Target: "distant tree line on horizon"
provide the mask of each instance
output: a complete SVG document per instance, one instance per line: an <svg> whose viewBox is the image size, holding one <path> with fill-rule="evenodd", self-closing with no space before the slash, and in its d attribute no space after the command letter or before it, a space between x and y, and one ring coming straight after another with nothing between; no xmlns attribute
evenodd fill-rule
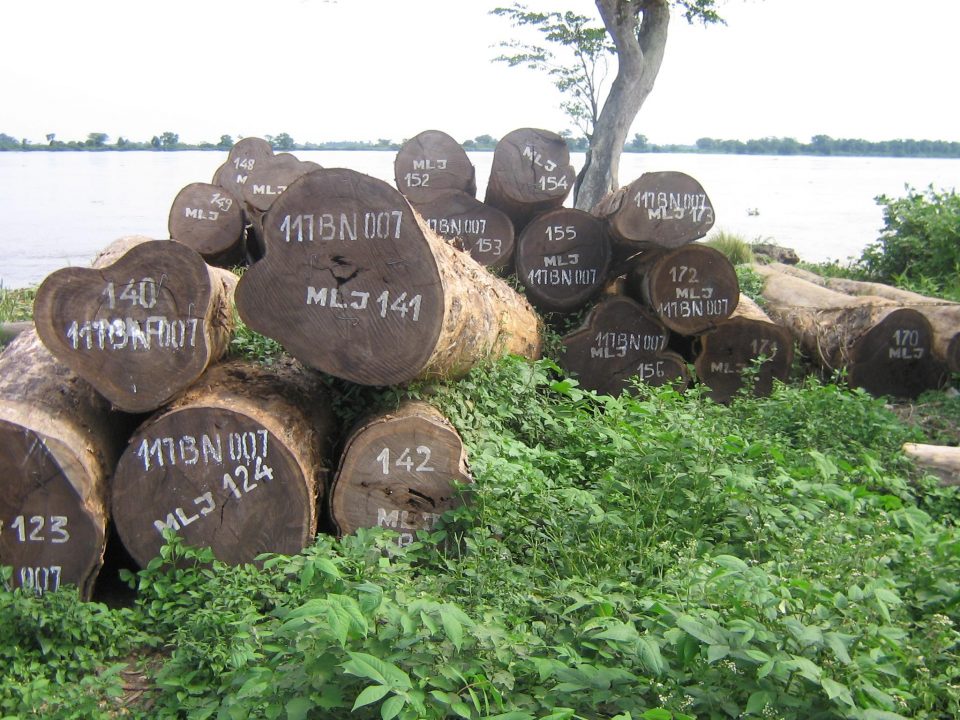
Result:
<svg viewBox="0 0 960 720"><path fill-rule="evenodd" d="M815 135L808 144L792 138L769 137L747 140L724 140L706 137L700 138L692 145L651 143L644 134L636 134L624 147L624 152L647 153L689 153L755 155L873 156L894 157L960 158L960 142L902 139L874 142L861 139L833 138L827 135ZM101 132L89 133L85 140L59 141L54 134L47 134L47 144L39 144L0 133L0 151L131 151L228 150L236 142L231 135L222 135L218 142L182 143L177 133L166 131L145 142L130 140L121 136L114 143L108 143L109 135ZM374 142L352 140L298 143L286 132L275 136L266 134L265 138L277 151L314 150L373 150L398 151L403 143L381 138ZM468 151L492 151L499 140L490 135L484 134L460 143ZM585 137L572 137L571 133L563 132L571 151L585 152L589 143Z"/></svg>

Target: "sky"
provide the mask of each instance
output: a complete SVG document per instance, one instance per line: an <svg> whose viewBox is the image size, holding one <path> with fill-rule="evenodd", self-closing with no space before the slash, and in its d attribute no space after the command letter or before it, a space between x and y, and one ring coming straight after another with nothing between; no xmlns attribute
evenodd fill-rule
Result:
<svg viewBox="0 0 960 720"><path fill-rule="evenodd" d="M4 38L0 46L0 132L42 144L50 132L61 140L84 140L91 131L142 141L170 130L188 142L288 133L298 142L387 139L401 141L428 129L439 129L462 141L485 133L498 138L519 127L575 130L559 108L560 96L543 74L494 62L500 40L531 38L488 11L504 0L19 0L2 4ZM875 141L902 138L960 141L960 97L956 94L960 0L718 0L726 25L691 25L675 13L661 73L631 130L656 143L690 144L700 137L743 140L772 136L807 140L818 134ZM597 16L592 0L528 0L529 8L566 8Z"/></svg>

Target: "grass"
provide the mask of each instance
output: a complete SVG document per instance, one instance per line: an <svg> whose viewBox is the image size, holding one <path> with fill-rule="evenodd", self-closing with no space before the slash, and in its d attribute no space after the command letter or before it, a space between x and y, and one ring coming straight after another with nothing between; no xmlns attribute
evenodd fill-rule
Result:
<svg viewBox="0 0 960 720"><path fill-rule="evenodd" d="M734 265L748 264L754 262L754 255L749 243L741 235L721 230L711 234L703 243L719 251Z"/></svg>

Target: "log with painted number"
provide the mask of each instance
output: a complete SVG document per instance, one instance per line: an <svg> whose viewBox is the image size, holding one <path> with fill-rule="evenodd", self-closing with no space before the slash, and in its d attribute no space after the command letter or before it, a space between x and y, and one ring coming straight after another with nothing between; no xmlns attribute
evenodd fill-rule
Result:
<svg viewBox="0 0 960 720"><path fill-rule="evenodd" d="M281 195L265 216L266 256L244 273L236 292L237 311L250 328L281 343L287 351L307 365L352 382L368 385L393 385L419 378L460 376L483 359L511 353L533 358L540 353L539 318L524 298L466 254L456 250L428 227L395 188L380 180L346 169L321 169L304 175Z"/></svg>
<svg viewBox="0 0 960 720"><path fill-rule="evenodd" d="M436 408L424 402L409 401L393 411L372 416L351 433L345 445L337 475L330 493L330 514L339 534L349 534L366 527L384 527L397 531L399 545L407 545L415 540L417 531L431 529L443 513L462 503L456 487L472 482L462 441L453 426Z"/></svg>
<svg viewBox="0 0 960 720"><path fill-rule="evenodd" d="M317 506L324 498L330 441L334 428L329 402L319 375L291 361L266 366L232 360L214 367L172 404L147 421L135 433L121 456L112 483L112 513L120 539L136 562L143 566L158 554L166 528L177 532L191 545L210 547L218 559L231 563L251 562L263 552L295 554L312 541L317 529Z"/></svg>
<svg viewBox="0 0 960 720"><path fill-rule="evenodd" d="M513 260L515 237L512 221L505 213L478 200L465 192L454 190L445 190L434 193L428 201L410 203L423 218L429 228L454 245L466 251L479 263L489 268L506 268Z"/></svg>
<svg viewBox="0 0 960 720"><path fill-rule="evenodd" d="M524 229L518 238L515 265L516 274L525 288L526 295L537 308L547 311L568 312L578 310L601 291L606 283L611 254L609 239L600 220L586 212L570 208L561 208L537 215Z"/></svg>
<svg viewBox="0 0 960 720"><path fill-rule="evenodd" d="M448 134L437 130L427 130L404 142L397 154L394 164L395 182L398 189L412 203L430 202L439 191L454 190L466 193L473 198L476 194L475 169L461 145Z"/></svg>
<svg viewBox="0 0 960 720"><path fill-rule="evenodd" d="M208 183L191 183L183 188L173 201L168 218L168 230L171 238L190 247L200 254L208 264L225 267L238 264L244 260L244 238L245 218L240 200L229 191L219 186Z"/></svg>
<svg viewBox="0 0 960 720"><path fill-rule="evenodd" d="M252 184L251 176L256 177L255 171L260 172L259 168L273 158L273 149L267 141L258 137L248 137L240 140L233 145L228 154L228 158L216 171L213 178L213 184L222 187L237 197L242 197L242 188L248 184Z"/></svg>
<svg viewBox="0 0 960 720"><path fill-rule="evenodd" d="M689 244L672 250L653 250L645 252L627 275L626 284L627 294L648 306L668 328L682 335L696 335L712 329L732 315L741 295L735 268L724 255L710 247L700 244Z"/></svg>
<svg viewBox="0 0 960 720"><path fill-rule="evenodd" d="M754 367L754 374L749 378L754 396L760 397L770 395L774 380L786 381L793 361L793 338L787 329L773 322L754 301L742 294L732 317L718 324L715 329L701 336L700 347L695 363L696 374L709 389L708 395L717 402L727 402L744 387L745 371Z"/></svg>
<svg viewBox="0 0 960 720"><path fill-rule="evenodd" d="M513 222L518 234L536 214L561 207L574 185L576 174L570 163L569 149L563 137L550 131L532 128L520 128L505 135L496 145L484 202L505 212Z"/></svg>
<svg viewBox="0 0 960 720"><path fill-rule="evenodd" d="M931 353L932 331L929 321L916 310L901 307L896 301L871 296L853 297L784 273L763 265L753 265L754 270L765 278L762 294L765 301L765 311L774 321L788 328L806 354L827 373L843 370L849 383L876 395L914 397L927 390L939 387L945 379L945 368Z"/></svg>
<svg viewBox="0 0 960 720"><path fill-rule="evenodd" d="M0 561L0 565L13 566L12 584L40 594L75 585L81 597L88 600L103 562L108 518L107 481L115 466L123 442L129 437L128 419L110 411L109 404L92 387L51 355L33 330L22 332L0 356Z"/></svg>
<svg viewBox="0 0 960 720"><path fill-rule="evenodd" d="M563 338L563 352L557 360L563 369L577 377L581 386L601 393L615 395L631 387L631 377L654 387L671 382L680 389L686 387L689 377L686 364L680 356L666 349L671 332L648 310L628 297L612 295L604 298L593 307L580 328Z"/></svg>
<svg viewBox="0 0 960 720"><path fill-rule="evenodd" d="M175 241L132 236L113 243L96 258L91 268L68 267L53 272L38 288L34 306L34 320L42 341L58 359L91 384L117 408L130 413L152 412L191 384L227 351L233 328L232 298L237 278L229 271L208 266L196 251Z"/></svg>

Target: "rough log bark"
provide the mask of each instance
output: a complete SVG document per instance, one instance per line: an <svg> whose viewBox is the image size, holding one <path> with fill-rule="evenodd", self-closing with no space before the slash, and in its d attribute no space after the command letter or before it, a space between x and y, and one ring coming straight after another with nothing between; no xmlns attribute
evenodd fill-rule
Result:
<svg viewBox="0 0 960 720"><path fill-rule="evenodd" d="M38 288L34 306L34 317L38 333L46 346L60 360L97 389L117 408L130 413L149 412L159 407L195 381L210 364L222 357L228 348L233 328L232 297L237 278L228 271L208 266L194 250L173 240L156 240L135 236L118 240L97 257L92 268L67 267L50 274Z"/></svg>
<svg viewBox="0 0 960 720"><path fill-rule="evenodd" d="M317 504L323 498L329 465L329 448L333 425L330 404L319 376L290 361L264 366L235 360L211 368L200 381L138 428L120 459L112 483L112 513L120 538L134 560L143 567L158 554L166 527L177 531L189 545L210 547L218 559L230 563L246 563L267 552L295 554L312 541L317 529Z"/></svg>
<svg viewBox="0 0 960 720"><path fill-rule="evenodd" d="M443 513L458 506L461 501L456 492L456 486L472 482L462 441L454 428L438 410L425 402L411 401L403 404L395 411L376 415L364 421L347 439L330 496L331 516L339 534L350 534L363 527L386 527L399 532L398 544L402 546L413 542L417 530L430 530Z"/></svg>
<svg viewBox="0 0 960 720"><path fill-rule="evenodd" d="M570 208L560 208L537 216L525 227L518 240L515 265L517 275L526 289L527 296L537 308L548 311L567 312L578 310L601 291L606 283L611 256L610 242L601 221L586 212Z"/></svg>
<svg viewBox="0 0 960 720"><path fill-rule="evenodd" d="M766 311L774 320L788 328L806 353L828 372L845 368L849 384L874 394L911 397L940 385L944 376L944 368L931 354L932 331L926 318L915 310L903 309L892 301L874 297L852 297L777 271L767 266L754 265L756 272L764 277L763 297L766 301Z"/></svg>
<svg viewBox="0 0 960 720"><path fill-rule="evenodd" d="M718 324L714 330L701 336L701 346L695 362L696 373L702 382L710 388L708 395L717 402L728 402L744 386L744 371L754 366L759 357L765 358L752 379L752 393L760 397L770 395L774 379L786 381L793 361L793 338L787 329L772 322L756 303L742 293L732 317Z"/></svg>
<svg viewBox="0 0 960 720"><path fill-rule="evenodd" d="M701 184L690 176L683 173L669 171L647 173L617 191L606 196L592 209L592 213L605 220L614 243L621 246L619 254L626 256L648 249L679 247L704 236L713 226L715 217L712 204Z"/></svg>
<svg viewBox="0 0 960 720"><path fill-rule="evenodd" d="M477 188L474 167L460 144L448 134L437 130L427 130L404 142L397 154L394 165L396 187L412 203L430 202L437 193L446 190L458 190L475 198Z"/></svg>
<svg viewBox="0 0 960 720"><path fill-rule="evenodd" d="M412 203L413 207L423 218L429 228L459 248L466 250L479 263L489 268L499 269L509 266L513 259L515 235L512 221L505 213L476 199L467 193L455 190L435 191L429 201Z"/></svg>
<svg viewBox="0 0 960 720"><path fill-rule="evenodd" d="M942 485L960 485L960 447L931 445L927 444L905 443L902 449L905 454L926 470L940 478Z"/></svg>
<svg viewBox="0 0 960 720"><path fill-rule="evenodd" d="M728 318L735 310L740 297L740 289L735 269L724 255L708 246L699 244L689 244L672 250L649 251L643 254L627 276L626 286L627 294L651 308L667 327L683 335L695 335L709 331Z"/></svg>
<svg viewBox="0 0 960 720"><path fill-rule="evenodd" d="M630 378L637 377L644 383L655 386L673 382L682 390L689 381L686 363L676 354L666 350L670 331L650 312L632 299L620 296L607 296L594 306L579 329L563 338L564 351L557 361L566 372L576 375L582 387L604 394L616 395L631 387Z"/></svg>
<svg viewBox="0 0 960 720"><path fill-rule="evenodd" d="M241 201L223 187L207 183L191 183L181 190L172 203L168 219L168 230L171 238L190 247L200 254L206 262L212 265L227 267L240 263L244 254L243 245L245 221Z"/></svg>
<svg viewBox="0 0 960 720"><path fill-rule="evenodd" d="M528 303L509 286L431 231L398 191L382 181L345 169L317 170L297 180L276 202L265 218L266 256L243 275L235 297L240 315L252 329L275 339L305 364L359 384L388 386L420 378L461 376L482 359L510 353L536 358L540 353L539 319Z"/></svg>
<svg viewBox="0 0 960 720"><path fill-rule="evenodd" d="M52 356L31 329L19 335L0 356L0 494L0 564L13 566L13 584L42 593L67 584L76 585L81 597L88 600L102 564L106 541L108 481L128 433L126 418L110 412L109 404L87 383Z"/></svg>
<svg viewBox="0 0 960 720"><path fill-rule="evenodd" d="M498 143L495 150L485 196L485 203L501 210L510 217L518 234L535 215L560 207L569 193L575 180L574 170L570 163L568 145L560 135L546 130L530 128L520 128L505 135Z"/></svg>

